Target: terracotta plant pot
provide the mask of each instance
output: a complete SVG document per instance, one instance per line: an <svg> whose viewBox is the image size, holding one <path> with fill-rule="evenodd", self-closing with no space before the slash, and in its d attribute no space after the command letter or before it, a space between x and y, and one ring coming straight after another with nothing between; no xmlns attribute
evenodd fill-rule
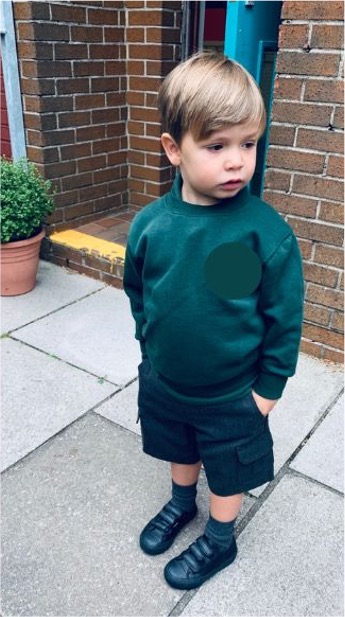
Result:
<svg viewBox="0 0 345 617"><path fill-rule="evenodd" d="M1 244L0 257L1 255L1 296L12 296L24 294L30 291L35 287L39 260L40 245L45 233L43 229L39 234L26 240L16 241Z"/></svg>

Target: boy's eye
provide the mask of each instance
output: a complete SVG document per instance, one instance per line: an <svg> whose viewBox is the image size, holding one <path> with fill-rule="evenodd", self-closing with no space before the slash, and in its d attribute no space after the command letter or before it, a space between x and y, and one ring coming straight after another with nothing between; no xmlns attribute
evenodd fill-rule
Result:
<svg viewBox="0 0 345 617"><path fill-rule="evenodd" d="M223 147L223 145L221 144L213 144L208 146L207 145L207 149L211 151L218 151L222 149Z"/></svg>

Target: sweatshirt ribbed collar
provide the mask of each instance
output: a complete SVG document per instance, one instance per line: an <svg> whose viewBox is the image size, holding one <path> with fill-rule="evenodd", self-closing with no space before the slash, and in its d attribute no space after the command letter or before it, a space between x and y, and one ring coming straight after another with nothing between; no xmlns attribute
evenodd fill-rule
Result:
<svg viewBox="0 0 345 617"><path fill-rule="evenodd" d="M178 173L175 178L171 191L166 196L165 201L169 210L181 215L194 216L204 216L227 215L242 208L248 203L250 196L249 187L244 187L234 198L225 199L212 206L205 206L193 204L183 201L181 196L182 182L182 176Z"/></svg>

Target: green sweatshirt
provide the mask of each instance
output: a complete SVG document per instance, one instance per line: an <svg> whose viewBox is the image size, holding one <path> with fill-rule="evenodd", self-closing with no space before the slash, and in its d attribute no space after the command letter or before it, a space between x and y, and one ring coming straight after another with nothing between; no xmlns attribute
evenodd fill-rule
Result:
<svg viewBox="0 0 345 617"><path fill-rule="evenodd" d="M193 205L181 200L181 178L178 174L170 193L148 205L134 217L131 225L126 252L124 279L124 289L130 300L132 313L136 323L136 336L162 386L179 399L194 403L230 400L243 396L253 389L261 396L271 399L280 398L287 380L295 371L301 334L303 306L303 280L301 258L296 239L290 227L271 206L250 194L247 186L234 197L210 206Z"/></svg>

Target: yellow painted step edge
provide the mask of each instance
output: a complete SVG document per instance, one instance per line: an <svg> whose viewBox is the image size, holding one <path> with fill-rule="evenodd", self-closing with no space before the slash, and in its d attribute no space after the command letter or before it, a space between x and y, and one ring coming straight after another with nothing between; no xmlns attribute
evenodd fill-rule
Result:
<svg viewBox="0 0 345 617"><path fill-rule="evenodd" d="M65 230L67 231L57 232L50 236L50 240L55 243L75 249L84 251L88 254L95 254L114 262L123 261L125 256L125 248L121 245L73 230Z"/></svg>

